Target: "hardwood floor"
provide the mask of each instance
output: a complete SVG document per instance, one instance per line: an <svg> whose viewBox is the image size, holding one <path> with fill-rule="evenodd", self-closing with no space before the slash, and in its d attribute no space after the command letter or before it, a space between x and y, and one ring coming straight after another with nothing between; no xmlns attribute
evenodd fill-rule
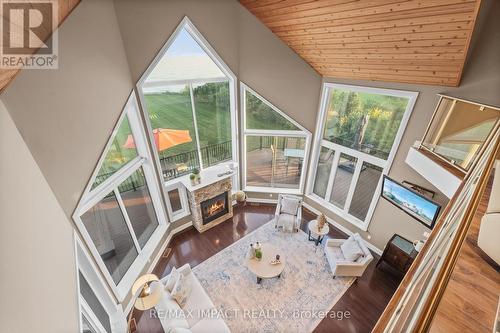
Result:
<svg viewBox="0 0 500 333"><path fill-rule="evenodd" d="M171 256L160 260L153 272L161 277L167 275L174 266L179 267L187 262L193 267L230 245L269 221L274 217L275 205L261 204L248 204L244 207L235 207L233 218L203 233L199 233L192 227L174 237L169 245L172 249ZM365 272L364 276L352 285L330 311L336 314L342 312L349 315L341 319L325 318L318 326L314 332L370 332L400 282L400 278L390 273L387 268L376 269L375 266L378 256L374 259ZM147 310L137 319L138 332L152 333L163 332L160 322L156 319L151 319ZM304 209L301 228L305 231L307 227L307 221L317 217L310 212ZM336 238L347 238L345 234L334 228L330 228L330 232L327 237Z"/></svg>
<svg viewBox="0 0 500 333"><path fill-rule="evenodd" d="M487 333L492 332L499 300L500 290L500 267L477 246L477 240L482 216L485 214L492 187L492 178L486 189L459 255L458 260L452 274L431 326L430 332L436 333L447 332L482 332Z"/></svg>

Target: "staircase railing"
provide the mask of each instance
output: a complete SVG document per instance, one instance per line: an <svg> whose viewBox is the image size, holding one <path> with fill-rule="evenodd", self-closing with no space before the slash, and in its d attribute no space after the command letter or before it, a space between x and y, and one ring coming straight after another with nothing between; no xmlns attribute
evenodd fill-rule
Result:
<svg viewBox="0 0 500 333"><path fill-rule="evenodd" d="M459 254L460 249L464 241L486 186L497 155L500 150L499 130L497 128L486 148L477 160L474 166L469 172L454 196L450 201L435 227L431 233L429 238L399 286L372 332L427 332L431 325L432 320L448 283Z"/></svg>

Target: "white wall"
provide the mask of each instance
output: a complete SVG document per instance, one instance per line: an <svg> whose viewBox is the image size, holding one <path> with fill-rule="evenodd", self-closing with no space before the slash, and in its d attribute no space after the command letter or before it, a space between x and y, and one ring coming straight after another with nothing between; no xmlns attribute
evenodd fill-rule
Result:
<svg viewBox="0 0 500 333"><path fill-rule="evenodd" d="M75 259L72 227L60 206L13 122L2 101L0 103L0 185L0 331L12 333L38 332L59 333L77 332L78 318Z"/></svg>

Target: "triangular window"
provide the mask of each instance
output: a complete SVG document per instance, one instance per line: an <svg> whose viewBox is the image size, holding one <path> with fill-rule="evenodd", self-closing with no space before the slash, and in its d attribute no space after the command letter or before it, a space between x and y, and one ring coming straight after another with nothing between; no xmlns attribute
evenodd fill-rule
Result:
<svg viewBox="0 0 500 333"><path fill-rule="evenodd" d="M236 138L235 123L236 119L234 101L235 77L190 21L186 17L167 42L139 82L138 86L142 96L141 100L151 128L150 140L154 140L164 179L169 180L191 173L197 169L204 169L225 162L235 160L236 146L232 144Z"/></svg>
<svg viewBox="0 0 500 333"><path fill-rule="evenodd" d="M242 107L244 120L243 140L245 148L243 152L243 174L244 188L248 191L254 191L302 194L305 180L305 160L308 154L311 133L260 95L241 82Z"/></svg>
<svg viewBox="0 0 500 333"><path fill-rule="evenodd" d="M189 81L227 81L227 77L193 38L186 28L182 28L177 35L164 54L149 74L142 87L144 92L156 92L171 87L174 83Z"/></svg>
<svg viewBox="0 0 500 333"><path fill-rule="evenodd" d="M302 130L280 113L280 111L271 106L269 103L255 93L251 92L249 89L245 89L245 105L246 129L265 130L285 130L298 131Z"/></svg>

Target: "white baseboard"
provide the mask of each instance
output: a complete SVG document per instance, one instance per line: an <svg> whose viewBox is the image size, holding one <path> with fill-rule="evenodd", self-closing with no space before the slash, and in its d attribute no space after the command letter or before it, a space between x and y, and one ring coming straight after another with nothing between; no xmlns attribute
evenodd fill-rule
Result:
<svg viewBox="0 0 500 333"><path fill-rule="evenodd" d="M347 228L324 214L328 222L338 229L347 234L351 235L355 233L353 232ZM364 239L363 240L368 248L377 254L380 255L384 252L371 243ZM304 202L303 201L303 206L307 209L314 213L318 215L322 213L318 210L310 205Z"/></svg>
<svg viewBox="0 0 500 333"><path fill-rule="evenodd" d="M181 225L176 228L172 229L168 235L165 241L162 245L156 256L150 264L147 270L146 274L148 274L152 272L154 268L158 263L162 256L166 248L167 248L171 241L174 235L192 226L194 222L190 221L186 223ZM133 307L134 300L132 299L127 305L125 309L124 313L128 315L128 314L132 309L132 305Z"/></svg>

